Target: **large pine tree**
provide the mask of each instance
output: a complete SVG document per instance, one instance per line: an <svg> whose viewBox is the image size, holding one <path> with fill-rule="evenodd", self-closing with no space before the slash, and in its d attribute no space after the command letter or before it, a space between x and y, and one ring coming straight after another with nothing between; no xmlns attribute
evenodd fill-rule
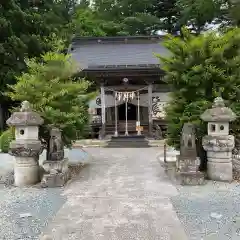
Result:
<svg viewBox="0 0 240 240"><path fill-rule="evenodd" d="M166 119L168 123L167 139L169 145L173 146L178 149L180 146L180 137L182 128L184 123L189 122L196 124L197 146L198 155L201 159L201 164L200 169L206 170L206 154L202 147L201 140L203 135L207 134L205 122L201 121L200 116L206 109L211 107L215 97L221 95L226 101L227 106L231 107L238 116L240 115L240 54L240 29L234 29L224 34L214 33L205 35L193 36L186 30L183 31L182 38L171 37L165 43L166 48L171 52L170 57L163 57L159 56L161 67L166 71L165 81L172 86L173 91L171 95L172 98L166 108ZM240 132L240 123L239 119L231 125L231 131L237 136Z"/></svg>
<svg viewBox="0 0 240 240"><path fill-rule="evenodd" d="M182 38L171 37L165 43L166 48L171 52L170 57L164 57L158 56L161 62L161 66L166 72L165 81L173 87L172 98L166 109L168 125L168 143L178 148L180 141L180 135L183 124L190 121L196 124L198 130L197 135L199 139L206 133L206 124L200 120L200 116L207 108L211 107L214 98L220 95L226 100L226 104L232 108L238 116L240 113L240 61L240 29L235 29L223 34L213 33L205 35L194 36L184 29ZM240 127L240 121L236 121L232 126L232 131L239 135Z"/></svg>
<svg viewBox="0 0 240 240"><path fill-rule="evenodd" d="M45 52L51 50L52 46L52 40L56 38L62 38L66 39L69 35L69 28L65 27L70 20L66 17L69 11L66 9L67 3L74 0L69 0L55 1L51 0L45 1L13 0L9 0L0 2L0 21L1 25L0 32L0 109L0 128L3 128L4 120L3 115L5 115L12 103L4 94L7 84L14 84L16 81L16 77L26 70L25 58L38 57Z"/></svg>

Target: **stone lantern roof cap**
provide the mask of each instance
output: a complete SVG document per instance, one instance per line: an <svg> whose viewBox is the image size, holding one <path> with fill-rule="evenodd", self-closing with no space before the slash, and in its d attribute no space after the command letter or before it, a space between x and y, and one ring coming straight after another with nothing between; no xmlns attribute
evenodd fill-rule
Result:
<svg viewBox="0 0 240 240"><path fill-rule="evenodd" d="M225 106L224 101L222 98L223 97L218 97L214 99L214 102L211 109L207 109L201 116L201 119L206 122L230 122L235 120L236 118L236 114L229 108Z"/></svg>
<svg viewBox="0 0 240 240"><path fill-rule="evenodd" d="M14 112L11 116L7 121L6 123L10 126L37 126L42 125L44 121L38 113L34 112L33 111L28 101L23 101L21 105L21 107L20 112Z"/></svg>

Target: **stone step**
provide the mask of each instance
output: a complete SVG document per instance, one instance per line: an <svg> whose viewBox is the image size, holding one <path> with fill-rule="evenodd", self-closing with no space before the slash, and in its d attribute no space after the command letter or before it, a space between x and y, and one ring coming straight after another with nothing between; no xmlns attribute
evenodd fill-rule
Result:
<svg viewBox="0 0 240 240"><path fill-rule="evenodd" d="M108 143L107 147L116 148L145 148L149 147L148 142L145 137L144 135L131 135L127 136L117 136L116 138L114 135Z"/></svg>
<svg viewBox="0 0 240 240"><path fill-rule="evenodd" d="M139 142L137 143L141 142L145 142L148 143L148 141L140 139L128 140L121 139L117 139L115 140L111 140L111 142L115 142L118 143L116 142L122 143L127 142L125 143L131 142L129 143L134 142Z"/></svg>
<svg viewBox="0 0 240 240"><path fill-rule="evenodd" d="M148 141L109 141L108 144L113 144L111 143L120 144L127 144L125 145L132 144L148 144Z"/></svg>
<svg viewBox="0 0 240 240"><path fill-rule="evenodd" d="M163 147L165 142L164 138L163 140L160 140L148 139L149 145L153 147Z"/></svg>
<svg viewBox="0 0 240 240"><path fill-rule="evenodd" d="M73 145L73 148L86 147L103 147L107 144L107 140L90 139L89 139L82 139L84 140L80 140L76 141Z"/></svg>
<svg viewBox="0 0 240 240"><path fill-rule="evenodd" d="M151 147L147 144L125 144L121 145L117 144L109 144L105 147L108 148L148 148Z"/></svg>
<svg viewBox="0 0 240 240"><path fill-rule="evenodd" d="M107 145L108 145L109 140L88 139L87 139L77 140L73 145L73 148L90 147L104 147ZM137 145L140 146L140 144L143 140L144 136L142 136L138 138L134 138L134 141L132 140L133 136L129 136L129 138L128 138L124 136L121 136L117 139L114 141L120 143L116 145L122 145L124 144L128 146L134 142L137 142ZM148 145L152 147L163 147L164 145L165 140L164 140L145 139L144 140L144 144L145 146Z"/></svg>

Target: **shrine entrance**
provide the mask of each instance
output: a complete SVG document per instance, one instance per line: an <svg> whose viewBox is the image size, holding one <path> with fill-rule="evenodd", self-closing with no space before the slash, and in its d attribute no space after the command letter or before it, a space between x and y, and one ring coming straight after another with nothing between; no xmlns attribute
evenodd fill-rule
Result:
<svg viewBox="0 0 240 240"><path fill-rule="evenodd" d="M134 104L128 103L127 102L127 117L126 115L126 107L124 102L123 104L119 105L118 108L118 114L119 118L117 118L121 121L126 121L126 116L128 120L133 120L137 121L137 108Z"/></svg>

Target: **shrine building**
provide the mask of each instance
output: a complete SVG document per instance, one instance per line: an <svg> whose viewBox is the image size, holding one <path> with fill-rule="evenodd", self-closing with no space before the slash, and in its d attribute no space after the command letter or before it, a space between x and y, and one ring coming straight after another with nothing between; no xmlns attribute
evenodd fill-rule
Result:
<svg viewBox="0 0 240 240"><path fill-rule="evenodd" d="M144 135L149 137L153 137L165 131L166 127L165 116L163 107L169 100L170 87L162 81L164 74L159 59L153 54L160 54L165 57L170 53L162 46L163 37L159 36L134 36L130 37L90 37L74 38L70 47L69 52L82 70L80 74L93 82L99 90L99 95L89 103L89 111L91 115L91 127L93 132L98 133L102 139L107 135L112 135L116 136L123 135Z"/></svg>

